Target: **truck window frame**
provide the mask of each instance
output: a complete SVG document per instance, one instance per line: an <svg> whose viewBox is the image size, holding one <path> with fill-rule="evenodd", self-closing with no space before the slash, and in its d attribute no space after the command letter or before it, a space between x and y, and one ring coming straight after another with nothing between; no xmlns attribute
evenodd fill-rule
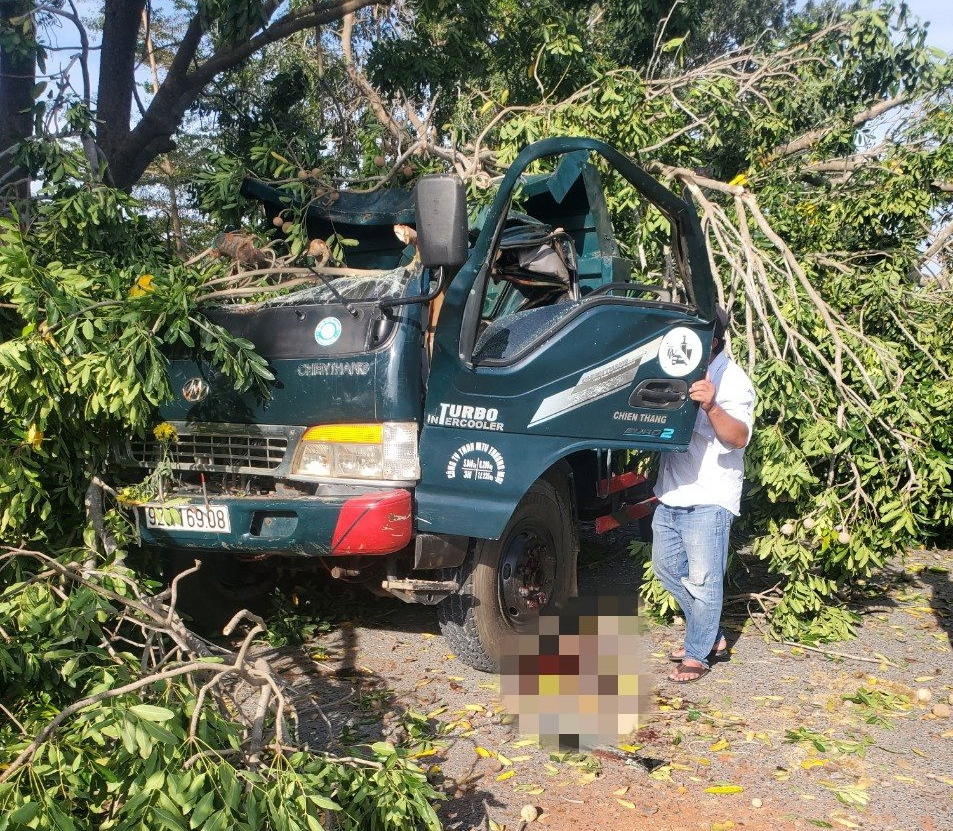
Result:
<svg viewBox="0 0 953 831"><path fill-rule="evenodd" d="M512 355L505 358L490 358L475 360L474 354L478 337L477 331L481 322L492 268L499 250L500 240L512 202L512 196L508 200L494 231L489 255L476 277L467 304L465 319L468 323L466 332L460 333L466 337L467 348L464 355L467 365L473 368L510 366L521 361L552 337L564 326L583 313L602 305L622 305L679 312L689 315L697 312L686 240L678 227L677 219L669 214L660 206L651 203L666 216L671 228L673 259L686 294L690 302L686 303L615 296L602 294L596 296L584 295L573 303L573 308ZM471 305L477 309L477 315L469 314Z"/></svg>

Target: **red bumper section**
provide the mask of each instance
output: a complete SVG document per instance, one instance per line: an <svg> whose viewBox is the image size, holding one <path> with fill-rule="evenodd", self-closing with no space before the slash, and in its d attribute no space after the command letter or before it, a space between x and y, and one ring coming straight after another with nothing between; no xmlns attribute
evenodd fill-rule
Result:
<svg viewBox="0 0 953 831"><path fill-rule="evenodd" d="M331 541L331 555L348 555L352 554L381 555L396 552L409 544L412 536L412 499L410 491L400 489L379 493L366 494L347 500L342 506Z"/></svg>

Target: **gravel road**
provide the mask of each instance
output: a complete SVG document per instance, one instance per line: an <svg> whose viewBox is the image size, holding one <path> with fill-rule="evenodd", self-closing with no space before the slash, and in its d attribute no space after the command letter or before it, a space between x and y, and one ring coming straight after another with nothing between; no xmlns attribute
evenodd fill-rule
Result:
<svg viewBox="0 0 953 831"><path fill-rule="evenodd" d="M943 831L953 830L953 669L951 663L953 632L953 551L915 551L880 577L865 608L856 640L824 648L845 658L767 641L742 604L732 607L737 615L726 620L733 652L704 679L690 686L667 683L667 652L681 643L678 625L649 627L649 683L655 688L643 727L626 739L626 751L552 755L517 734L498 701L498 678L471 670L450 654L431 608L355 594L338 586L323 587L311 600L339 625L300 648L281 650L280 667L298 691L305 735L314 747L338 747L385 738L409 746L449 797L438 811L447 829L520 829L520 809L531 804L541 813L531 827L554 829L745 829L828 828ZM611 585L613 592L636 591L640 577L624 534L604 538L586 537L581 558L580 594ZM735 592L761 585L757 564L746 561L750 570Z"/></svg>

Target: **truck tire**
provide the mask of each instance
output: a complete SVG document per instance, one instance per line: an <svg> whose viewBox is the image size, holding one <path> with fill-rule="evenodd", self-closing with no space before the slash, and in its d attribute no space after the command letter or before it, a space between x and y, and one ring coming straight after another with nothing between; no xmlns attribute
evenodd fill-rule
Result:
<svg viewBox="0 0 953 831"><path fill-rule="evenodd" d="M441 630L452 651L463 661L478 670L492 673L499 670L501 652L508 637L522 631L532 631L541 610L551 612L563 604L573 591L578 542L571 509L564 495L550 482L542 479L536 481L522 498L498 540L472 539L463 565L449 571L448 579L456 579L460 586L459 592L443 600L437 607Z"/></svg>
<svg viewBox="0 0 953 831"><path fill-rule="evenodd" d="M260 612L267 595L275 587L276 573L274 566L258 563L241 562L224 553L195 552L181 549L162 550L163 575L167 584L179 573L193 567L196 559L203 563L199 571L182 579L178 585L176 610L188 620L189 626L200 634L211 636L221 635L223 628L237 611L244 609Z"/></svg>

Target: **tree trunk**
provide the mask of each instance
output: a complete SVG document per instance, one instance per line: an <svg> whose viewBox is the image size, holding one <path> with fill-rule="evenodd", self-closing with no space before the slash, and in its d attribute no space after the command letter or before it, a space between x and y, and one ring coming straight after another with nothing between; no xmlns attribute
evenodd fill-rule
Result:
<svg viewBox="0 0 953 831"><path fill-rule="evenodd" d="M195 65L195 57L204 32L202 19L198 16L193 17L176 49L176 54L163 81L139 122L129 130L129 115L132 99L132 70L138 30L138 17L134 24L126 20L134 13L123 8L124 25L135 30L126 70L130 82L119 85L123 92L121 101L115 96L116 113L108 112L104 105L103 87L115 73L123 71L112 56L107 56L106 30L104 34L100 81L100 145L108 159L111 181L115 186L127 190L133 187L156 156L174 149L172 137L181 125L186 113L206 86L219 74L235 67L256 51L304 29L317 27L377 2L379 0L328 0L294 6L277 20L270 19L283 4L277 0L271 0L263 5L268 24L261 28L257 23L249 28L246 39L220 46L208 59ZM136 16L141 16L144 0L129 0L129 5ZM120 0L107 0L107 21L110 6L124 6ZM121 125L115 122L121 108L124 114ZM110 25L119 27L118 19Z"/></svg>
<svg viewBox="0 0 953 831"><path fill-rule="evenodd" d="M9 38L0 39L0 155L0 213L6 215L14 205L20 213L21 221L26 221L30 191L28 171L15 164L12 153L17 144L31 137L33 133L33 90L35 82L36 56L35 31L31 11L35 5L27 0L0 0L0 25L5 29L14 28L23 35L20 43L15 43ZM10 20L30 14L28 30L24 32L20 25L11 26Z"/></svg>
<svg viewBox="0 0 953 831"><path fill-rule="evenodd" d="M146 0L106 0L105 4L97 104L97 142L110 164L115 154L126 142L129 135L137 50L140 24Z"/></svg>

